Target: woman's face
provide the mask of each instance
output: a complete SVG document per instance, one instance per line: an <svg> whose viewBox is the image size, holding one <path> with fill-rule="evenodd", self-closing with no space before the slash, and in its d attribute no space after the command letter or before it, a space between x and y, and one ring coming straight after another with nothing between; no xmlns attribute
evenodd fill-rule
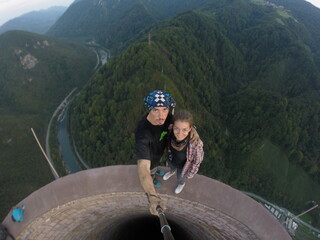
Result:
<svg viewBox="0 0 320 240"><path fill-rule="evenodd" d="M185 139L188 135L191 129L189 122L187 122L178 120L174 122L173 127L173 131L174 135L178 141L181 141Z"/></svg>

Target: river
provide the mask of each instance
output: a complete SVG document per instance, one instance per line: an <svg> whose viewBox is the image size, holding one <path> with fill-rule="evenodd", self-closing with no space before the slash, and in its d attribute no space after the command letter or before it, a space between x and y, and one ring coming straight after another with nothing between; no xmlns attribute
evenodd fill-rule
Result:
<svg viewBox="0 0 320 240"><path fill-rule="evenodd" d="M68 130L68 117L69 107L70 105L68 104L61 115L59 117L57 123L58 130L57 132L57 136L60 146L60 154L63 161L65 165L65 167L69 173L74 173L82 170L78 163L77 159L74 153L72 145L69 137Z"/></svg>
<svg viewBox="0 0 320 240"><path fill-rule="evenodd" d="M57 136L59 143L60 155L66 169L68 173L74 173L82 170L79 164L80 161L84 167L84 168L89 169L90 167L82 158L73 145L69 135L68 128L68 120L69 114L68 116L70 104L74 99L75 96L72 97L73 93L75 92L77 88L74 88L69 94L62 102L56 110L51 119L48 128L47 132L46 145L46 152L51 160L49 142L49 137L51 122L57 114L61 111L61 112L57 120ZM110 51L106 49L96 47L92 47L97 55L97 64L95 70L100 66L106 63L111 56Z"/></svg>

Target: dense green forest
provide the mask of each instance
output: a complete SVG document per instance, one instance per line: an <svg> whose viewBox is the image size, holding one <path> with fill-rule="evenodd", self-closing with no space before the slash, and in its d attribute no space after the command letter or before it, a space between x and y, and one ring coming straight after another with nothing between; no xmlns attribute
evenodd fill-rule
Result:
<svg viewBox="0 0 320 240"><path fill-rule="evenodd" d="M300 35L308 30L288 12L268 5L259 5L249 4L244 1L234 1L221 12L207 6L201 10L191 11L181 14L169 21L161 23L144 32L138 37L139 41L101 68L92 78L74 105L71 124L78 148L85 159L94 167L119 164L135 164L134 149L134 129L137 122L146 111L143 105L143 96L155 89L164 89L170 92L176 100L178 109L187 108L194 113L199 133L205 144L205 159L200 169L200 173L220 180L242 190L252 191L270 200L295 211L305 210L305 202L311 200L320 201L319 122L320 101L319 88L320 76L314 54L305 40L308 36ZM319 218L315 217L313 224L319 224ZM153 37L148 41L149 34Z"/></svg>
<svg viewBox="0 0 320 240"><path fill-rule="evenodd" d="M36 142L32 135L31 128L35 131L43 147L45 146L44 140L49 120L55 109L73 88L83 86L92 74L96 61L96 56L91 50L78 44L72 43L50 38L46 36L20 31L11 31L0 35L0 154L0 200L0 219L4 218L10 210L13 207L31 193L53 180L49 167Z"/></svg>
<svg viewBox="0 0 320 240"><path fill-rule="evenodd" d="M113 54L117 54L123 50L129 45L133 43L137 34L150 27L156 23L172 17L181 12L198 7L209 1L207 0L163 0L159 1L151 0L104 0L98 1L86 0L82 0L70 6L62 17L51 27L47 33L49 36L66 39L71 39L77 41L100 45L111 50Z"/></svg>

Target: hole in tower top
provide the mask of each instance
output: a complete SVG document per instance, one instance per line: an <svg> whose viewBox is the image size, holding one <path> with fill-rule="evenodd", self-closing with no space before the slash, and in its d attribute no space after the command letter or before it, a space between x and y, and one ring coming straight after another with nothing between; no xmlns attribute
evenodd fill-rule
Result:
<svg viewBox="0 0 320 240"><path fill-rule="evenodd" d="M163 235L161 231L160 221L158 217L150 215L151 216L144 216L132 217L127 219L123 219L116 224L110 227L106 227L104 231L99 240L105 240L109 239L116 240L129 240L127 239L134 240L134 239L141 240L164 240ZM183 223L181 223L167 219L171 229L171 231L175 239L176 240L192 240L193 238L191 237L183 226Z"/></svg>

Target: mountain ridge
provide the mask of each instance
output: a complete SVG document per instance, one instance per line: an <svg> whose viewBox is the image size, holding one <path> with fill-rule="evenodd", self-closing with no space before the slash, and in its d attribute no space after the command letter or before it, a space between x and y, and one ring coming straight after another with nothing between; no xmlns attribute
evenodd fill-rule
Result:
<svg viewBox="0 0 320 240"><path fill-rule="evenodd" d="M27 31L40 34L45 34L49 29L63 13L67 8L65 7L55 6L44 10L34 11L24 14L18 17L12 19L6 22L0 26L0 34L10 30L20 30Z"/></svg>
<svg viewBox="0 0 320 240"><path fill-rule="evenodd" d="M95 1L83 0L71 5L65 13L48 32L48 35L59 38L65 38L80 41L92 41L117 53L123 50L128 44L129 41L143 30L148 28L155 23L171 17L177 13L200 5L208 0L196 0L183 1L179 0L173 1L166 0L162 1L148 0L127 0L121 1L109 0ZM80 17L78 12L81 12Z"/></svg>

